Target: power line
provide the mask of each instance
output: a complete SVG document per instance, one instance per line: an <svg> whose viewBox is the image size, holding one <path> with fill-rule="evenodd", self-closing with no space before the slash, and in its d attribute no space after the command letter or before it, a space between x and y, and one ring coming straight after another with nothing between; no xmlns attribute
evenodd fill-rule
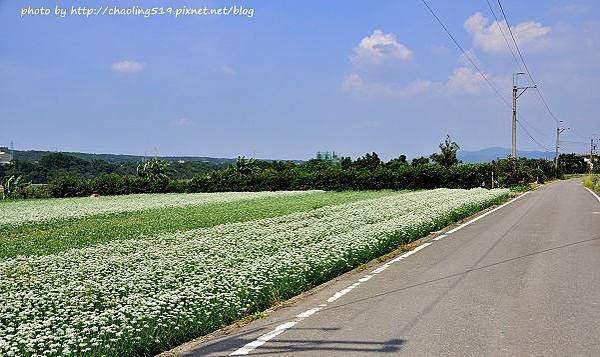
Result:
<svg viewBox="0 0 600 357"><path fill-rule="evenodd" d="M498 90L491 82L480 68L471 57L464 49L450 32L445 25L438 16L429 5L426 0L421 0L421 1L441 26L452 41L462 53L478 72L480 75L486 82L489 86L499 97L504 103L506 105L510 107L510 105L504 97Z"/></svg>
<svg viewBox="0 0 600 357"><path fill-rule="evenodd" d="M517 123L521 128L533 142L534 142L540 147L546 150L547 151L552 151L548 147L541 143L532 136L522 123L518 120L517 119Z"/></svg>
<svg viewBox="0 0 600 357"><path fill-rule="evenodd" d="M481 77L485 80L488 85L508 108L511 108L511 106L506 99L491 81L485 74L482 70L471 57L468 52L464 50L464 49L448 29L443 22L429 4L426 0L421 0L421 1L427 9L436 20L443 29L454 44L477 71ZM524 130L529 137L539 146L548 150L547 147L540 143L524 128ZM518 121L516 122L522 127L524 126ZM510 30L510 27L506 21L508 29ZM522 117L521 119L523 122L524 120Z"/></svg>
<svg viewBox="0 0 600 357"><path fill-rule="evenodd" d="M536 83L535 82L531 73L528 67L523 54L519 47L515 37L513 33L505 11L502 5L501 0L497 0L499 6L513 42L529 78L532 83ZM539 98L541 102L545 108L548 114L555 122L558 128L563 121L559 120L550 108L539 86L536 86L535 88ZM573 130L571 130L575 135L581 139L588 140ZM491 5L488 0L486 0L490 9L495 16ZM583 142L570 142L579 144ZM512 51L510 44L508 47ZM501 32L502 30L500 26Z"/></svg>
<svg viewBox="0 0 600 357"><path fill-rule="evenodd" d="M503 8L500 0L497 0L498 3L502 14L507 26L510 35L512 39L519 56L530 79L533 85L534 82L535 83L527 65L523 55L517 43L508 20L505 12Z"/></svg>
<svg viewBox="0 0 600 357"><path fill-rule="evenodd" d="M491 12L501 33L505 43L509 50L516 65L518 70L522 71L522 67L512 47L509 42L507 37L494 10L493 11L493 7L491 4L490 0L486 0L486 1Z"/></svg>
<svg viewBox="0 0 600 357"><path fill-rule="evenodd" d="M504 19L518 54L522 62L526 72L532 84L536 82L535 81L528 67L521 49L520 49L513 33L505 11L501 3L501 0L497 0L499 6ZM559 125L560 120L558 120L551 110L540 89L537 86L536 89L538 96L546 109L546 110L552 119Z"/></svg>
<svg viewBox="0 0 600 357"><path fill-rule="evenodd" d="M577 136L577 137L581 139L586 140L586 144L588 139L588 138L581 135L576 131L573 129L571 129L571 132Z"/></svg>
<svg viewBox="0 0 600 357"><path fill-rule="evenodd" d="M561 143L574 144L582 144L587 146L590 143L586 142L572 141L565 140L561 140Z"/></svg>
<svg viewBox="0 0 600 357"><path fill-rule="evenodd" d="M543 137L546 137L550 134L542 132L541 130L537 128L529 122L524 119L522 115L520 115L520 121L529 126L530 130L531 129L539 135Z"/></svg>

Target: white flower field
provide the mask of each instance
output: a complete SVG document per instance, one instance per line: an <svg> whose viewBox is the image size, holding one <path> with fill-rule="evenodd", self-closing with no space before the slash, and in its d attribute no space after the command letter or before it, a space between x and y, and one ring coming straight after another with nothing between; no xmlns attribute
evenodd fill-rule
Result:
<svg viewBox="0 0 600 357"><path fill-rule="evenodd" d="M0 356L34 356L83 355L110 356L151 355L215 330L249 314L269 307L274 303L291 297L411 241L502 200L508 195L508 190L467 190L438 189L427 191L390 193L384 197L328 206L271 218L223 224L201 229L114 241L43 256L17 256L0 260ZM54 204L33 202L24 204L20 215L5 212L7 206L0 206L0 224L19 224L18 217L22 220L56 218L61 203ZM231 200L250 194L230 193L212 197ZM111 203L109 212L119 212L117 207ZM148 202L149 198L135 197L142 202ZM184 196L170 202L186 201Z"/></svg>
<svg viewBox="0 0 600 357"><path fill-rule="evenodd" d="M2 203L0 213L0 225L8 224L17 225L30 222L42 222L56 219L77 218L101 214L138 211L155 208L168 208L194 206L211 203L222 203L259 198L280 197L309 194L320 191L278 191L274 192L232 192L204 193L138 194L119 196L108 196L95 199L83 197L37 200L26 200Z"/></svg>

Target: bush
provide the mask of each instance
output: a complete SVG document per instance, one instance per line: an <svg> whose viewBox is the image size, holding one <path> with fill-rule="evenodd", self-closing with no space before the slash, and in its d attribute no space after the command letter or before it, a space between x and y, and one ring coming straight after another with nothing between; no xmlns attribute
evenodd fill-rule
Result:
<svg viewBox="0 0 600 357"><path fill-rule="evenodd" d="M125 176L111 174L107 175L103 175L96 178L91 181L91 186L93 191L98 193L102 195L120 195L132 193L132 189L128 185L128 181Z"/></svg>
<svg viewBox="0 0 600 357"><path fill-rule="evenodd" d="M166 192L173 193L183 193L188 192L189 180L172 180L167 184L166 191Z"/></svg>
<svg viewBox="0 0 600 357"><path fill-rule="evenodd" d="M91 181L83 179L78 178L74 176L65 175L57 177L51 181L49 185L53 197L68 197L87 196L92 194Z"/></svg>
<svg viewBox="0 0 600 357"><path fill-rule="evenodd" d="M596 175L587 175L584 180L584 186L588 188L593 190L600 191L600 176Z"/></svg>
<svg viewBox="0 0 600 357"><path fill-rule="evenodd" d="M52 192L50 186L46 184L34 184L21 188L17 189L10 198L27 199L35 199L52 198Z"/></svg>

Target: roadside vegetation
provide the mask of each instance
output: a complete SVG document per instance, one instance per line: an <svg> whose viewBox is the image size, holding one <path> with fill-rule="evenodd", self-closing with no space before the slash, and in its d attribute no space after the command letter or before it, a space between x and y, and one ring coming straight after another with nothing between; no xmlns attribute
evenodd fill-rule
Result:
<svg viewBox="0 0 600 357"><path fill-rule="evenodd" d="M598 193L600 193L600 175L594 174L590 174L592 175L588 175L585 177L583 182L584 186L597 192Z"/></svg>
<svg viewBox="0 0 600 357"><path fill-rule="evenodd" d="M241 319L261 317L259 312L412 241L506 199L509 191L504 189L488 190L477 188L472 190L446 189L406 192L320 192L280 197L247 199L188 207L175 207L155 210L102 214L62 220L51 219L45 223L13 222L3 234L21 230L22 236L1 242L0 246L15 245L23 238L24 245L0 258L0 356L48 356L71 355L109 356L152 355ZM77 241L86 234L97 238L94 243ZM38 247L59 245L52 255ZM1 210L22 201L1 203ZM43 231L36 239L26 239L37 230ZM74 199L51 199L59 205ZM152 231L164 224L169 228L162 231ZM26 203L43 204L44 200L33 200ZM148 227L153 220L159 220L156 227ZM28 255L19 254L18 249L32 253Z"/></svg>

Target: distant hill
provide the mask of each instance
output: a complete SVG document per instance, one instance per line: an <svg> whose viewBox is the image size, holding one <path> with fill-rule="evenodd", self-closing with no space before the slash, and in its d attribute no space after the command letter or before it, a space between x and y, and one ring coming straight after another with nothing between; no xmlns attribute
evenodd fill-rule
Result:
<svg viewBox="0 0 600 357"><path fill-rule="evenodd" d="M491 147L489 148L473 151L460 150L457 157L465 163L471 163L490 162L499 158L507 158L511 153L511 149L499 147ZM517 151L518 156L536 159L542 158L550 160L554 160L554 152L534 151Z"/></svg>
<svg viewBox="0 0 600 357"><path fill-rule="evenodd" d="M113 164L138 163L145 160L144 156L113 154L99 154L76 152L61 152L87 161L91 161L95 159L100 159ZM236 159L228 158L196 157L191 156L167 156L159 158L170 162L183 161L199 161L215 163L234 163ZM31 150L23 151L15 150L13 153L14 159L31 162L38 161L44 156L54 152L46 151Z"/></svg>
<svg viewBox="0 0 600 357"><path fill-rule="evenodd" d="M490 162L499 158L505 158L509 156L511 150L507 148L497 147L488 148L474 151L462 150L458 151L458 158L466 163ZM100 159L112 164L126 164L137 163L144 161L145 157L136 155L114 154L100 154L76 152L61 152L87 161L91 161L95 159ZM236 159L232 158L221 158L198 156L164 156L159 158L170 162L185 161L185 162L196 161L220 164L229 164L234 163ZM44 156L53 153L52 151L28 150L24 151L16 150L13 152L15 160L27 161L31 162L38 161ZM518 151L519 157L536 158L543 158L553 160L554 156L554 152L532 151ZM293 160L293 161L301 164L302 160ZM266 161L273 161L267 159Z"/></svg>

